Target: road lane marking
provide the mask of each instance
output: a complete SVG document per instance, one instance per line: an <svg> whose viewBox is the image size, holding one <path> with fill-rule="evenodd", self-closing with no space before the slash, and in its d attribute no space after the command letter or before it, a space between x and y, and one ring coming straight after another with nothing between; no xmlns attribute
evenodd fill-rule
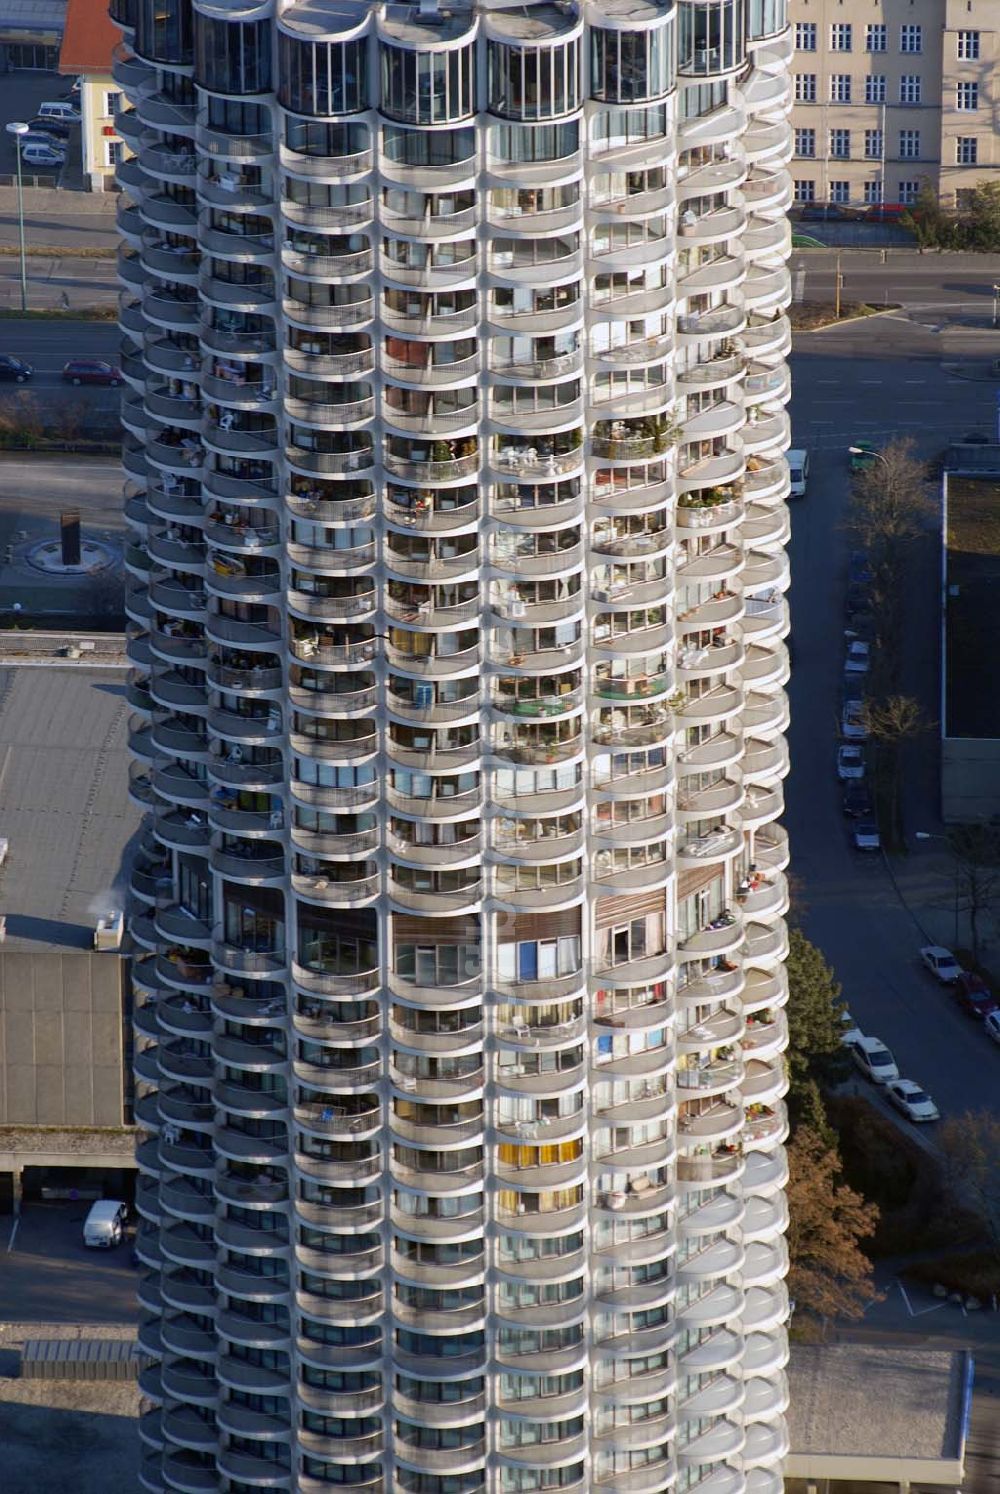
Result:
<svg viewBox="0 0 1000 1494"><path fill-rule="evenodd" d="M13 1249L20 1223L20 1215L14 1218L7 1246L7 1253L11 1253Z"/></svg>

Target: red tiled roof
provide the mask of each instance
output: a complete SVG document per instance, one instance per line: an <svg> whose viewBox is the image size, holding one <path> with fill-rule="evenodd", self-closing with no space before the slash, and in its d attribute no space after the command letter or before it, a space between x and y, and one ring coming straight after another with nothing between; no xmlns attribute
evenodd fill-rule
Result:
<svg viewBox="0 0 1000 1494"><path fill-rule="evenodd" d="M59 60L59 71L64 74L110 73L113 50L121 40L120 32L109 18L107 0L68 0L63 38Z"/></svg>

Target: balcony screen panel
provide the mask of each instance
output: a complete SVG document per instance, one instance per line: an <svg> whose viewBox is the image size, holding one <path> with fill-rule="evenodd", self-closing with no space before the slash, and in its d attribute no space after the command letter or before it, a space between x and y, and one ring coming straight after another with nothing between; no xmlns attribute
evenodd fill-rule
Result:
<svg viewBox="0 0 1000 1494"><path fill-rule="evenodd" d="M579 126L575 120L564 124L539 126L503 125L494 129L491 136L492 150L497 159L512 163L526 163L561 160L576 153L580 149Z"/></svg>
<svg viewBox="0 0 1000 1494"><path fill-rule="evenodd" d="M271 86L271 34L269 21L238 23L217 20L195 13L195 78L200 86L223 94L240 95L268 92Z"/></svg>
<svg viewBox="0 0 1000 1494"><path fill-rule="evenodd" d="M412 124L425 125L452 121L468 117L474 110L474 48L470 46L443 52L413 52L382 42L380 49L381 109L389 117Z"/></svg>
<svg viewBox="0 0 1000 1494"><path fill-rule="evenodd" d="M545 48L512 46L492 41L489 45L489 107L492 112L506 118L529 121L556 118L580 107L580 64L578 39L573 38L559 45Z"/></svg>
<svg viewBox="0 0 1000 1494"><path fill-rule="evenodd" d="M370 147L370 136L367 126L361 124L339 123L327 123L305 119L296 119L289 117L285 123L285 138L288 148L301 154L318 157L342 158L362 153Z"/></svg>
<svg viewBox="0 0 1000 1494"><path fill-rule="evenodd" d="M783 31L788 24L788 0L750 0L749 19L749 36L754 39L775 35Z"/></svg>
<svg viewBox="0 0 1000 1494"><path fill-rule="evenodd" d="M135 50L140 57L176 65L189 65L193 59L193 35L191 0L137 0Z"/></svg>
<svg viewBox="0 0 1000 1494"><path fill-rule="evenodd" d="M280 102L287 108L301 114L320 116L356 112L368 108L367 71L367 37L341 43L315 43L279 33L279 63L278 94Z"/></svg>
<svg viewBox="0 0 1000 1494"><path fill-rule="evenodd" d="M386 158L396 166L428 167L457 165L475 158L475 132L472 128L424 133L388 124L383 130L383 148Z"/></svg>
<svg viewBox="0 0 1000 1494"><path fill-rule="evenodd" d="M669 26L645 32L624 32L591 28L591 91L594 98L613 103L631 103L660 98L674 86L676 73L675 38L671 16Z"/></svg>
<svg viewBox="0 0 1000 1494"><path fill-rule="evenodd" d="M688 0L679 7L678 63L680 72L688 76L706 76L735 68L741 64L745 55L745 23L744 0L708 0L708 4Z"/></svg>

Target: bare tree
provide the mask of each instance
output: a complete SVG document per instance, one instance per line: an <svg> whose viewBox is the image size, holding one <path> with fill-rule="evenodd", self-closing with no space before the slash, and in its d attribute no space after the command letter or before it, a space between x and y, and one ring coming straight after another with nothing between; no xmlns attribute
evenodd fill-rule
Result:
<svg viewBox="0 0 1000 1494"><path fill-rule="evenodd" d="M1000 899L1000 827L990 824L969 823L955 826L949 831L948 838L955 859L956 905L966 913L969 922L970 946L974 961L978 964L981 947L981 920L996 908Z"/></svg>
<svg viewBox="0 0 1000 1494"><path fill-rule="evenodd" d="M876 788L882 796L885 812L883 830L890 845L898 845L902 838L900 795L900 751L904 744L922 735L930 726L918 702L910 696L895 694L882 701L866 700L863 706L863 719L876 748Z"/></svg>
<svg viewBox="0 0 1000 1494"><path fill-rule="evenodd" d="M1000 1118L985 1109L952 1117L943 1122L938 1133L938 1141L945 1160L946 1175L953 1202L971 1208L980 1218L995 1256L1000 1260Z"/></svg>
<svg viewBox="0 0 1000 1494"><path fill-rule="evenodd" d="M875 567L885 560L898 569L904 563L899 551L900 544L918 537L928 526L938 512L938 505L928 492L925 464L914 455L914 442L909 438L897 438L882 448L877 459L854 474L848 523Z"/></svg>

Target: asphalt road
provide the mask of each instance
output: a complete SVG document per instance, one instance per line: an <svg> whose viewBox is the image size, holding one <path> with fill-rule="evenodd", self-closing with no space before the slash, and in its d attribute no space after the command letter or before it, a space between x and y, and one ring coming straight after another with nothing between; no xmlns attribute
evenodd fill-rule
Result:
<svg viewBox="0 0 1000 1494"><path fill-rule="evenodd" d="M113 322L0 319L0 353L21 357L33 365L36 374L23 386L13 382L0 383L0 409L17 399L22 391L29 391L35 403L51 408L71 406L93 415L96 424L105 429L113 427L122 390L104 386L75 386L63 382L60 375L64 363L72 356L94 357L117 363L121 335Z"/></svg>
<svg viewBox="0 0 1000 1494"><path fill-rule="evenodd" d="M878 305L895 302L948 312L950 316L988 322L992 320L993 286L1000 278L1000 255L944 254L891 250L883 261L880 251L845 250L839 255L843 298ZM838 253L832 250L794 250L790 262L795 300L834 301Z"/></svg>
<svg viewBox="0 0 1000 1494"><path fill-rule="evenodd" d="M848 480L847 444L861 436L880 442L896 433L913 435L919 450L929 455L971 428L990 429L995 394L993 384L948 377L941 368L940 335L911 320L882 318L798 337L793 361L792 440L813 453L808 496L791 506L792 709L786 818L805 929L833 965L858 1024L890 1044L903 1074L926 1085L945 1114L1000 1105L1000 1052L918 964L917 951L929 933L939 938L951 882L941 879L940 857L918 855L897 870L905 902L883 858L858 856L848 841L834 765L844 642L842 621L848 539L845 527ZM931 720L937 713L939 583L937 535L930 531L912 546L906 566L907 655L903 687L922 701ZM904 763L904 807L908 829L937 829L937 768L933 734Z"/></svg>
<svg viewBox="0 0 1000 1494"><path fill-rule="evenodd" d="M27 259L28 307L35 310L60 307L64 295L73 309L108 306L116 304L118 288L116 260L29 255ZM18 255L0 256L0 306L16 312L21 307L20 264Z"/></svg>
<svg viewBox="0 0 1000 1494"><path fill-rule="evenodd" d="M16 515L22 527L34 529L36 522L56 521L61 511L69 507L79 507L87 530L95 532L123 529L122 498L123 474L118 461L106 458L36 454L29 460L19 453L0 453L0 516Z"/></svg>

